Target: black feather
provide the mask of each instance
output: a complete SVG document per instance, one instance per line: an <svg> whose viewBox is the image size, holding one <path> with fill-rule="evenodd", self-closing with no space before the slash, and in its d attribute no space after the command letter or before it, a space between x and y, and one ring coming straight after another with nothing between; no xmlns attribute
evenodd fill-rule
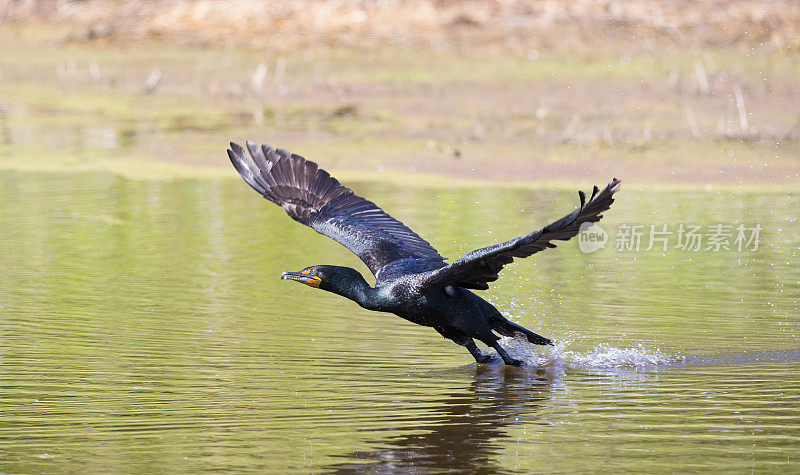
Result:
<svg viewBox="0 0 800 475"><path fill-rule="evenodd" d="M513 258L523 258L545 249L557 247L553 240L568 240L579 233L581 223L598 221L613 202L613 194L618 190L619 180L613 179L603 191L598 193L599 189L595 187L590 200L586 203L584 192L579 192L581 206L573 212L535 232L506 242L473 251L462 258L448 265L428 272L423 279L423 286L457 285L472 288L479 283L491 282L497 279L499 272L503 266L513 261Z"/></svg>
<svg viewBox="0 0 800 475"><path fill-rule="evenodd" d="M283 207L287 214L294 219L337 241L359 256L376 276L389 264L406 258L423 259L431 262L423 270L444 266L444 258L426 241L371 202L355 194L350 189L343 186L315 163L282 149L274 149L265 145L258 147L252 142L247 142L249 157L239 145L232 143L228 155L235 168L249 185L269 200Z"/></svg>

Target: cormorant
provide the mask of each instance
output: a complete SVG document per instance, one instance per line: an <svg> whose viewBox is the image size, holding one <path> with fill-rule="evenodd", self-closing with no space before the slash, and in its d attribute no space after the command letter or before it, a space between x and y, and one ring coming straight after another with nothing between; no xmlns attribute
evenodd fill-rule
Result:
<svg viewBox="0 0 800 475"><path fill-rule="evenodd" d="M499 345L497 333L506 336L523 335L533 344L552 345L550 340L508 320L492 305L469 290L486 290L506 264L548 248L556 247L553 240L567 240L579 233L581 224L598 221L613 202L613 195L618 189L619 180L614 179L600 192L596 186L587 202L583 192L579 191L580 207L561 219L528 235L473 251L450 264L426 241L373 203L357 195L311 161L287 151L247 141L249 156L235 142L227 152L232 163L247 183L265 198L282 207L291 218L335 240L356 254L376 277L375 287L370 286L359 272L349 267L322 265L308 267L299 272L283 272L281 278L295 281L341 295L370 310L393 313L414 323L434 328L444 337L466 348L479 364L487 362L493 358L477 348L476 339L495 349L507 365L521 365L521 361L513 358Z"/></svg>

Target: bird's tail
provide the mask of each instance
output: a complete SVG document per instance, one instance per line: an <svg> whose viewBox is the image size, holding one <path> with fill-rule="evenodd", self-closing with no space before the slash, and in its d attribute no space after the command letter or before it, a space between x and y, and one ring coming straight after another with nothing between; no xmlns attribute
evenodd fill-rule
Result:
<svg viewBox="0 0 800 475"><path fill-rule="evenodd" d="M530 343L540 345L552 345L552 341L533 332L524 327L514 323L499 315L490 322L492 329L504 336L513 337L518 333L522 333Z"/></svg>

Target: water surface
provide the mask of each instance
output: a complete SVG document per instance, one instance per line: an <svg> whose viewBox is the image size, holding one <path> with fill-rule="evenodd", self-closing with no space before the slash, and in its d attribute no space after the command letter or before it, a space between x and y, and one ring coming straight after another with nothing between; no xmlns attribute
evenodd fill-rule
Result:
<svg viewBox="0 0 800 475"><path fill-rule="evenodd" d="M652 192L625 187L602 223L611 238L605 249L585 255L573 241L508 267L485 295L513 320L559 342L552 350L505 342L530 363L524 369L474 365L468 353L432 332L391 315L369 312L338 296L279 280L280 272L323 263L366 268L347 250L288 219L280 209L260 199L239 180L132 180L109 174L0 172L0 470L12 472L259 470L263 471L440 470L573 472L583 470L673 471L677 470L798 471L800 438L800 224L797 217L798 196L785 193ZM578 201L573 191L472 188L409 188L357 182L353 187L414 228L451 260L482 246L529 232L570 211ZM674 231L680 223L761 225L761 242L756 251L687 251L673 248L645 251L647 231L640 251L614 251L618 226L665 224Z"/></svg>

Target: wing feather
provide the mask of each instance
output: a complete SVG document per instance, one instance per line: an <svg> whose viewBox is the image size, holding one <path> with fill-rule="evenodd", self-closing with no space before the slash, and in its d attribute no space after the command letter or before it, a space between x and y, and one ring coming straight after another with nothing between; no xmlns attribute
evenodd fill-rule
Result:
<svg viewBox="0 0 800 475"><path fill-rule="evenodd" d="M422 279L421 287L434 286L456 285L467 288L483 290L488 289L488 283L497 280L502 267L512 262L514 258L523 258L548 248L557 247L553 240L568 240L579 233L581 224L588 222L596 222L602 218L602 213L609 209L614 200L613 195L619 188L619 180L613 179L604 190L598 193L599 189L595 186L590 200L586 202L584 192L579 192L581 206L573 212L541 229L530 234L502 243L472 251L460 259L450 264L429 272Z"/></svg>
<svg viewBox="0 0 800 475"><path fill-rule="evenodd" d="M426 241L400 222L393 218L373 203L357 195L350 189L343 186L315 163L281 149L275 149L265 145L259 147L248 141L246 145L249 155L238 145L232 142L228 155L233 165L246 182L267 199L282 207L290 217L339 242L360 257L376 276L388 264L404 259L417 259L428 261L427 269L444 265L444 258Z"/></svg>

